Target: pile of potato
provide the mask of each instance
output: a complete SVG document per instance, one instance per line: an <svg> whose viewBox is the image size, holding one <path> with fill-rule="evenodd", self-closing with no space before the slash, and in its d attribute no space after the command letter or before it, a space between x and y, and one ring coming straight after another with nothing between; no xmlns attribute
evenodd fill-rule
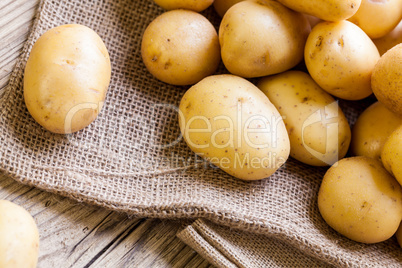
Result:
<svg viewBox="0 0 402 268"><path fill-rule="evenodd" d="M142 43L142 57L146 67L158 80L175 85L192 85L183 96L179 109L179 124L184 139L192 150L229 174L244 180L256 180L267 178L285 163L289 156L311 166L331 166L324 177L318 195L318 207L325 221L338 232L353 240L365 243L382 242L397 233L401 240L402 230L397 230L402 220L402 45L402 0L380 1L358 0L303 1L291 0L256 0L244 1L228 0L202 1L154 0L167 11L154 19L144 32ZM369 97L373 93L378 100L359 117L352 130L337 102L337 98L357 101ZM222 18L218 33L204 16L198 13L212 4ZM230 74L214 75L221 60ZM308 72L294 70L303 60ZM349 150L354 157L344 158Z"/></svg>

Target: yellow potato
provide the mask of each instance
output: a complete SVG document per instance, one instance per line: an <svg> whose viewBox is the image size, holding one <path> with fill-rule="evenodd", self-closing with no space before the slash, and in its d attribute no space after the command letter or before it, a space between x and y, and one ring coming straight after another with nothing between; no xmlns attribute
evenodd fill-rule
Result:
<svg viewBox="0 0 402 268"><path fill-rule="evenodd" d="M228 70L233 74L248 78L253 77L258 77L283 72L295 66L302 60L305 41L310 30L310 25L306 18L301 14L293 11L274 1L269 0L265 1L252 0L254 1L243 1L232 6L226 13L221 22L219 32L219 39L221 46L221 54L223 62Z"/></svg>
<svg viewBox="0 0 402 268"><path fill-rule="evenodd" d="M268 77L261 79L257 85L267 96L275 106L283 117L290 139L290 156L304 163L315 166L319 166L332 165L346 155L350 143L351 133L349 125L337 102L327 93L318 86L308 74L298 71L289 71L277 75Z"/></svg>
<svg viewBox="0 0 402 268"><path fill-rule="evenodd" d="M312 77L324 90L333 95L340 98L350 100L357 100L365 98L372 94L371 85L371 75L375 65L380 57L379 53L376 47L369 37L356 25L348 21L341 21L339 22L322 22L316 25L312 30L307 40L305 48L305 62L309 72Z"/></svg>
<svg viewBox="0 0 402 268"><path fill-rule="evenodd" d="M402 47L402 43L394 47L383 54L378 62L375 67L372 75L371 82L372 89L374 93L378 100L385 105L388 109L397 114L402 116Z"/></svg>
<svg viewBox="0 0 402 268"><path fill-rule="evenodd" d="M353 127L352 132L351 152L355 155L360 156L366 156L381 161L381 153L384 145L389 136L398 126L402 124L402 118L389 111L384 105L379 102L376 102L369 107L361 114Z"/></svg>
<svg viewBox="0 0 402 268"><path fill-rule="evenodd" d="M269 100L257 87L245 79L232 75L217 75L207 77L192 87L184 94L179 107L179 117L180 129L184 139L189 146L191 150L234 177L245 180L260 180L268 177L276 171L279 167L285 163L289 155L289 140L283 120L273 104Z"/></svg>
<svg viewBox="0 0 402 268"><path fill-rule="evenodd" d="M49 30L40 37L33 46L25 68L24 79L24 96L26 105L33 118L41 125L48 130L55 133L71 133L83 129L96 119L103 105L111 77L111 66L108 52L101 38L90 28L80 25L63 25Z"/></svg>
<svg viewBox="0 0 402 268"><path fill-rule="evenodd" d="M31 215L23 208L7 200L0 200L0 267L9 268L33 268L37 266L39 247L39 233L35 222Z"/></svg>
<svg viewBox="0 0 402 268"><path fill-rule="evenodd" d="M155 3L161 7L166 10L181 9L191 10L196 12L200 12L204 10L210 6L214 1L215 0L154 0Z"/></svg>
<svg viewBox="0 0 402 268"><path fill-rule="evenodd" d="M399 22L402 18L402 0L362 0L360 7L358 10L349 20L357 25L366 32L366 34L372 38L378 38L383 36L387 34L394 29Z"/></svg>
<svg viewBox="0 0 402 268"><path fill-rule="evenodd" d="M334 229L341 234L357 242L370 243L375 243L384 241L391 237L396 231L402 219L402 188L398 183L382 166L380 162L374 159L366 157L353 157L351 158L344 158L328 170L324 177L318 193L318 205L320 213L326 222Z"/></svg>
<svg viewBox="0 0 402 268"><path fill-rule="evenodd" d="M391 32L386 35L382 37L377 39L373 39L374 44L376 45L380 53L380 55L382 55L390 49L398 44L402 43L402 19L400 22Z"/></svg>
<svg viewBox="0 0 402 268"><path fill-rule="evenodd" d="M245 1L243 0L215 0L213 3L213 5L215 9L219 16L223 17L226 12L230 7L239 2Z"/></svg>
<svg viewBox="0 0 402 268"><path fill-rule="evenodd" d="M290 8L296 11L312 15L326 21L340 21L349 18L355 14L360 6L362 0L328 0L324 1L320 0L310 0L306 1L296 0L277 0L277 1Z"/></svg>
<svg viewBox="0 0 402 268"><path fill-rule="evenodd" d="M402 246L402 223L401 223L398 229L395 234L399 245L400 245L401 248Z"/></svg>
<svg viewBox="0 0 402 268"><path fill-rule="evenodd" d="M385 168L396 178L398 182L402 185L402 125L400 125L389 137L385 143L382 151L381 156L382 162Z"/></svg>
<svg viewBox="0 0 402 268"><path fill-rule="evenodd" d="M161 81L175 85L190 85L196 83L205 77L214 73L217 68L220 61L220 47L217 33L213 25L203 16L193 11L185 10L173 10L164 13L151 22L146 29L143 35L141 48L142 58L145 65L151 74Z"/></svg>

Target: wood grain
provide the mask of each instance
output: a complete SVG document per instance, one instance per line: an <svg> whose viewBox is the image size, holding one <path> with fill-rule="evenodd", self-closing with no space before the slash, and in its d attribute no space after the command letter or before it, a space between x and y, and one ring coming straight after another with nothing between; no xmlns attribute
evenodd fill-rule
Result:
<svg viewBox="0 0 402 268"><path fill-rule="evenodd" d="M0 172L0 199L9 200L27 209L35 219L40 233L40 253L38 267L168 267L213 267L193 250L178 239L175 235L182 223L173 221L164 221L156 219L140 219L130 218L124 214L109 211L105 209L77 202L64 197L42 191L38 189L20 184ZM39 0L0 0L0 92L7 85L9 77L31 28Z"/></svg>

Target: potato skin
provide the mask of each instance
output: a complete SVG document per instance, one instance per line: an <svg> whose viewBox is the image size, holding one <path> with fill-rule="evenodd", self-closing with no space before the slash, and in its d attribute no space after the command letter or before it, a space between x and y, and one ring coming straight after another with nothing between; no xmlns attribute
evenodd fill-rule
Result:
<svg viewBox="0 0 402 268"><path fill-rule="evenodd" d="M252 0L240 2L232 6L226 13L222 19L219 30L219 40L221 47L221 55L223 63L230 73L247 78L264 76L279 73L287 70L295 66L302 60L305 42L310 31L310 26L308 21L305 16L289 9L274 1L268 0Z"/></svg>
<svg viewBox="0 0 402 268"><path fill-rule="evenodd" d="M49 30L40 37L33 46L25 68L24 79L24 93L25 103L29 112L38 123L51 132L63 134L79 131L95 120L103 105L111 77L111 66L108 52L101 38L91 29L82 25L71 24L59 26Z"/></svg>
<svg viewBox="0 0 402 268"><path fill-rule="evenodd" d="M214 1L215 0L199 0L193 1L195 0L154 0L155 3L161 7L166 10L182 9L191 10L196 12L200 12L204 10L210 6Z"/></svg>
<svg viewBox="0 0 402 268"><path fill-rule="evenodd" d="M184 94L179 107L179 120L181 133L192 151L209 161L234 177L245 180L258 180L266 178L273 174L281 165L285 163L289 155L289 138L283 120L273 104L269 100L257 87L245 79L232 75L214 75L204 79L192 87Z"/></svg>
<svg viewBox="0 0 402 268"><path fill-rule="evenodd" d="M290 156L306 164L316 166L324 166L333 164L345 156L348 150L351 138L351 131L348 123L342 111L333 97L320 88L308 74L300 71L289 71L280 74L263 78L258 82L257 86L263 91L278 110L283 117L289 135L291 151Z"/></svg>
<svg viewBox="0 0 402 268"><path fill-rule="evenodd" d="M348 21L342 21L338 22L322 22L316 25L312 30L307 40L305 48L305 62L309 72L313 79L327 92L337 97L348 100L359 100L367 97L372 94L371 85L371 76L375 65L380 57L379 53L376 47L369 37L356 25Z"/></svg>
<svg viewBox="0 0 402 268"><path fill-rule="evenodd" d="M385 168L396 178L398 182L402 185L402 128L402 124L397 129L396 128L388 138L384 145L381 155L382 162Z"/></svg>
<svg viewBox="0 0 402 268"><path fill-rule="evenodd" d="M227 10L234 5L239 2L245 1L243 0L214 0L213 5L215 10L221 18L222 17L223 17Z"/></svg>
<svg viewBox="0 0 402 268"><path fill-rule="evenodd" d="M382 55L390 49L399 44L402 43L402 19L399 24L389 33L381 38L373 39L374 44L376 45L380 53L380 55Z"/></svg>
<svg viewBox="0 0 402 268"><path fill-rule="evenodd" d="M389 0L385 1L379 0L375 1L371 0L362 0L359 8L357 12L350 18L348 20L354 23L358 26L371 38L379 38L391 32L402 19L402 0Z"/></svg>
<svg viewBox="0 0 402 268"><path fill-rule="evenodd" d="M370 243L375 243L384 241L391 237L396 231L402 219L402 188L394 178L384 169L379 161L366 157L353 157L349 158L344 158L328 170L324 177L318 193L318 205L320 213L326 222L334 229L341 234L357 242Z"/></svg>
<svg viewBox="0 0 402 268"><path fill-rule="evenodd" d="M391 134L398 126L402 124L402 118L388 110L384 105L379 102L375 102L362 113L358 118L352 130L351 154L358 156L366 156L381 161L381 152L386 141Z"/></svg>
<svg viewBox="0 0 402 268"><path fill-rule="evenodd" d="M39 233L35 222L31 215L23 208L7 200L0 200L0 260L0 267L15 268L24 268L22 267L32 268L36 267L38 259L39 245Z"/></svg>
<svg viewBox="0 0 402 268"><path fill-rule="evenodd" d="M290 8L296 11L304 13L315 16L323 20L328 21L340 21L349 18L355 14L359 8L362 0L325 0L327 1L317 0L302 1L298 0L277 0L277 1Z"/></svg>
<svg viewBox="0 0 402 268"><path fill-rule="evenodd" d="M213 25L202 15L190 10L171 10L160 15L149 24L144 33L142 38L141 51L143 62L150 73L163 82L175 85L191 85L196 83L205 77L214 73L220 62L220 49L218 35Z"/></svg>
<svg viewBox="0 0 402 268"><path fill-rule="evenodd" d="M387 108L398 115L402 116L402 77L401 73L402 69L402 44L400 44L395 46L382 55L380 59L375 66L371 79L371 84L373 92L379 101L384 104Z"/></svg>

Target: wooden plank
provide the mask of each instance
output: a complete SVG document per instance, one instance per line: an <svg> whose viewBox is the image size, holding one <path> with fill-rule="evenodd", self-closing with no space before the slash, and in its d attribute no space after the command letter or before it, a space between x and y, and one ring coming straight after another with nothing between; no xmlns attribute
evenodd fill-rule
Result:
<svg viewBox="0 0 402 268"><path fill-rule="evenodd" d="M181 223L176 221L164 221L156 219L131 219L125 214L109 211L105 209L77 202L64 197L42 191L33 187L22 185L0 173L0 199L9 200L27 209L35 219L40 233L40 253L38 267L140 267L213 267L193 250L180 241L175 235ZM8 81L11 72L26 40L33 21L39 0L1 0L0 5L0 91L3 90Z"/></svg>

